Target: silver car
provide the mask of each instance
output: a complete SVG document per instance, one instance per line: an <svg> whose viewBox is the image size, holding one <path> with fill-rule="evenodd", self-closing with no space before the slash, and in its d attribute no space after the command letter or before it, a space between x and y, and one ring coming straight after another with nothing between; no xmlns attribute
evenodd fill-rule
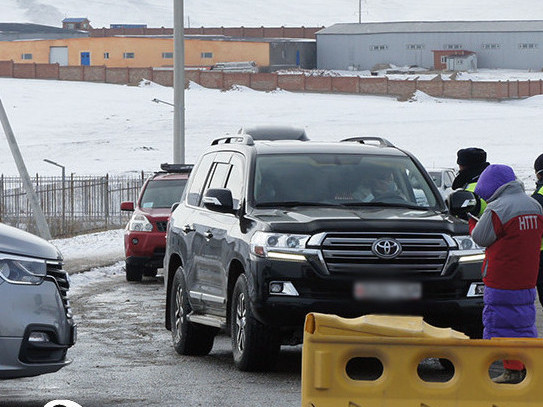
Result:
<svg viewBox="0 0 543 407"><path fill-rule="evenodd" d="M452 191L452 185L455 178L457 174L453 168L426 168L429 174L436 185L444 200Z"/></svg>
<svg viewBox="0 0 543 407"><path fill-rule="evenodd" d="M68 274L62 269L62 257L59 251L50 243L34 235L0 223L0 379L34 376L57 371L71 362L67 357L67 351L76 341L76 330L67 294L69 287Z"/></svg>

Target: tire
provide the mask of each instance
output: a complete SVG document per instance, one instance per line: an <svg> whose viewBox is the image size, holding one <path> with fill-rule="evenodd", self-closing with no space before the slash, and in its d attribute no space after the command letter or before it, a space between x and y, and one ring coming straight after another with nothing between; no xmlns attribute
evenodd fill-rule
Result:
<svg viewBox="0 0 543 407"><path fill-rule="evenodd" d="M201 356L206 355L211 351L217 330L214 328L192 323L188 320L187 316L191 310L182 267L178 267L172 283L172 292L170 298L170 315L172 338L173 346L177 353L184 355L190 355Z"/></svg>
<svg viewBox="0 0 543 407"><path fill-rule="evenodd" d="M231 338L234 362L238 369L244 371L261 371L271 369L278 355L280 348L280 342L274 332L256 320L252 311L249 297L246 277L243 273L238 278L233 291L230 314L231 328Z"/></svg>
<svg viewBox="0 0 543 407"><path fill-rule="evenodd" d="M132 282L141 282L142 280L143 273L143 269L133 265L127 264L125 265L126 275L126 280Z"/></svg>

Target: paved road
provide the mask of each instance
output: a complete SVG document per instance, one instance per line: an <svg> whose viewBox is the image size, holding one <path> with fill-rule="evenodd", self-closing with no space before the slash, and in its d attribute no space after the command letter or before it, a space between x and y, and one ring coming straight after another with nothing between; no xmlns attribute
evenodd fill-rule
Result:
<svg viewBox="0 0 543 407"><path fill-rule="evenodd" d="M37 377L0 382L0 407L42 407L52 399L70 399L86 407L127 406L135 407L142 406L296 406L300 406L300 383L301 347L287 348L280 355L279 368L271 373L244 373L236 370L232 359L230 341L226 336L219 336L211 353L205 357L182 357L172 349L170 333L163 326L163 306L165 297L162 279L149 279L140 284L126 283L120 263L105 274L95 270L94 277L74 288L71 293L72 303L79 327L78 343L68 353L75 362L56 373Z"/></svg>
<svg viewBox="0 0 543 407"><path fill-rule="evenodd" d="M233 365L230 342L226 336L219 336L211 353L205 357L181 357L172 349L170 334L163 326L164 291L162 278L148 279L141 283L126 283L122 263L73 276L72 303L79 327L78 344L68 352L74 363L54 374L0 382L0 407L42 407L49 401L56 399L70 399L86 407L127 406L135 407L146 406L241 406L246 407L270 405L280 407L300 406L301 347L283 347L277 369L268 373L246 373L237 371ZM445 373L434 359L423 366L423 373L438 378ZM543 319L540 311L538 318L539 330L543 333Z"/></svg>

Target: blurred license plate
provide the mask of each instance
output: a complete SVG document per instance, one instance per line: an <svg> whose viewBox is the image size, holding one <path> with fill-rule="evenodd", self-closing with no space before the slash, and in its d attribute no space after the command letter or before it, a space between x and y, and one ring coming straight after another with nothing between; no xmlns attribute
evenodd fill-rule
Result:
<svg viewBox="0 0 543 407"><path fill-rule="evenodd" d="M414 282L358 282L354 284L354 298L362 300L409 300L420 299L422 296L422 287L420 283Z"/></svg>

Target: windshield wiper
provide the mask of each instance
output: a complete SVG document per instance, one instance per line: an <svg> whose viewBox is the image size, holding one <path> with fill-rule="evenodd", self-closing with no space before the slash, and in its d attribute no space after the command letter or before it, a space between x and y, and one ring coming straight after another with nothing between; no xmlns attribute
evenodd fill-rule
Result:
<svg viewBox="0 0 543 407"><path fill-rule="evenodd" d="M295 201L277 201L273 202L264 202L256 204L255 207L259 208L268 207L286 207L307 206L315 207L332 206L340 206L335 204L329 204L321 202L317 202Z"/></svg>
<svg viewBox="0 0 543 407"><path fill-rule="evenodd" d="M352 203L345 203L340 206L349 207L366 207L364 206L373 207L398 207L411 209L425 211L431 209L428 207L424 207L416 205L405 203L401 203L379 202L354 202Z"/></svg>

